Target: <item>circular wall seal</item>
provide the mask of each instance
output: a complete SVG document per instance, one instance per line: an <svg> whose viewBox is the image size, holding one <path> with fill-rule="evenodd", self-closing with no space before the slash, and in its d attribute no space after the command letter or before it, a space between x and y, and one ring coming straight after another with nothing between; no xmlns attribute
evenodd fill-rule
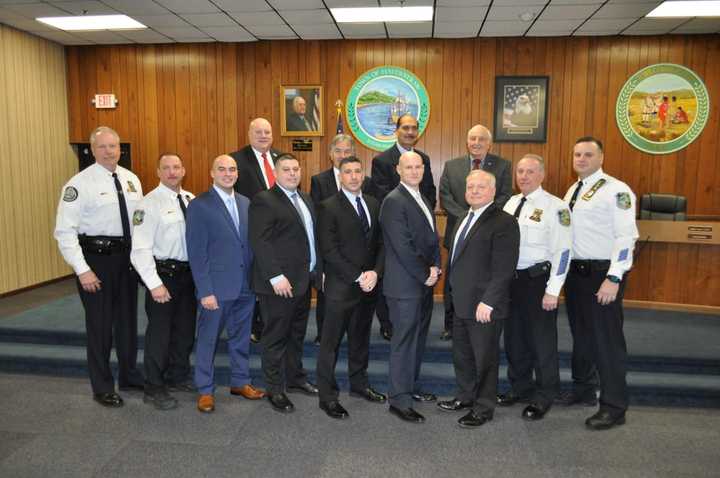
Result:
<svg viewBox="0 0 720 478"><path fill-rule="evenodd" d="M641 151L653 154L665 154L674 152L686 147L698 137L706 125L709 114L709 95L703 82L693 71L680 65L663 63L648 66L635 73L625 84L621 90L616 103L616 119L619 130L628 142Z"/></svg>
<svg viewBox="0 0 720 478"><path fill-rule="evenodd" d="M377 151L384 151L393 145L396 140L394 133L398 116L410 113L418 120L419 136L423 134L429 120L430 108L429 96L423 83L411 72L402 68L393 66L381 66L363 73L354 83L350 89L346 101L346 114L347 122L354 136L365 146Z"/></svg>

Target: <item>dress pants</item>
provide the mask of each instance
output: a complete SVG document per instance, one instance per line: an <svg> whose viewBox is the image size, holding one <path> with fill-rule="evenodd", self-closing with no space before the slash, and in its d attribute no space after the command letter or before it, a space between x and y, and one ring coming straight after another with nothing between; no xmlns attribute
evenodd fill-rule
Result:
<svg viewBox="0 0 720 478"><path fill-rule="evenodd" d="M413 403L411 395L415 392L419 392L418 380L433 308L432 287L426 287L422 297L417 298L405 299L386 297L391 322L393 326L393 333L390 346L391 350L389 361L389 404L401 409L407 409L412 407Z"/></svg>
<svg viewBox="0 0 720 478"><path fill-rule="evenodd" d="M215 310L208 310L199 305L200 311L197 327L197 335L195 353L195 369L194 376L195 384L200 394L213 394L215 390L214 361L217 347L222 331L226 329L231 374L230 387L240 387L250 383L249 364L249 342L252 318L256 300L255 295L247 291L234 300L218 301L219 308Z"/></svg>
<svg viewBox="0 0 720 478"><path fill-rule="evenodd" d="M499 341L503 326L502 320L492 320L486 324L473 319L458 318L456 314L453 321L453 361L458 388L457 398L462 401L474 403L473 410L478 414L493 414L496 402L499 360Z"/></svg>
<svg viewBox="0 0 720 478"><path fill-rule="evenodd" d="M624 413L628 406L628 394L626 380L626 365L627 353L623 327L623 316L622 301L626 280L622 281L615 301L607 305L600 305L595 295L606 277L607 270L586 271L582 273L571 266L565 285L569 322L573 338L572 369L574 391L581 396L594 394L597 382L596 369L599 374L600 390L600 409L615 415Z"/></svg>
<svg viewBox="0 0 720 478"><path fill-rule="evenodd" d="M393 326L389 316L388 304L386 298L382 292L383 288L382 279L379 279L375 288L378 292L375 307L375 313L382 329L392 332Z"/></svg>
<svg viewBox="0 0 720 478"><path fill-rule="evenodd" d="M315 310L316 322L317 337L322 337L324 323L325 309L325 295L319 288L316 292L316 306Z"/></svg>
<svg viewBox="0 0 720 478"><path fill-rule="evenodd" d="M262 368L268 393L273 394L284 393L287 386L298 386L304 384L307 380L307 376L302 364L303 349L308 319L310 304L310 287L305 294L289 298L285 298L275 295L259 294L259 303L265 322L261 341L262 347Z"/></svg>
<svg viewBox="0 0 720 478"><path fill-rule="evenodd" d="M357 298L349 300L340 300L325 298L325 319L324 328L317 360L317 383L319 390L319 398L321 402L334 401L338 399L338 387L335 377L335 371L338 353L343 337L347 330L348 358L348 373L351 390L364 391L369 385L367 372L369 355L370 334L377 293L363 294Z"/></svg>
<svg viewBox="0 0 720 478"><path fill-rule="evenodd" d="M520 397L527 397L543 408L549 408L558 392L560 385L557 340L557 310L545 311L542 307L542 300L544 296L549 273L531 278L526 271L519 271L511 284L511 303L510 316L506 319L504 335L505 351L508 361L508 376L513 392Z"/></svg>
<svg viewBox="0 0 720 478"><path fill-rule="evenodd" d="M194 341L197 307L194 284L191 273L189 270L181 272L173 272L172 275L160 272L159 276L171 296L171 300L165 303L159 303L153 300L151 292L147 290L145 298L145 308L148 320L145 336L144 358L145 378L145 391L150 394L163 389L168 385L173 385L185 382L190 378L190 357Z"/></svg>
<svg viewBox="0 0 720 478"><path fill-rule="evenodd" d="M446 277L444 284L443 296L444 310L444 327L445 331L452 332L453 326L454 309L450 284L448 277ZM449 252L445 270L450 270L450 263Z"/></svg>
<svg viewBox="0 0 720 478"><path fill-rule="evenodd" d="M132 385L142 386L144 380L136 365L137 351L137 306L138 276L131 266L128 251L109 254L95 254L85 251L84 255L87 263L101 282L101 289L93 293L86 292L76 277L76 282L85 313L87 340L87 360L92 389L95 394L115 392L115 387L109 361L114 336L119 367L118 384L122 387Z"/></svg>

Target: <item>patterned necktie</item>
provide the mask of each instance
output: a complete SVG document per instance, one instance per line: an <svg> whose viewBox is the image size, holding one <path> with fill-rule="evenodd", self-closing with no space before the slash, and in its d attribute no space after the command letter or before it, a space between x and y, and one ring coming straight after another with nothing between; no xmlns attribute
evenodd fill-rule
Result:
<svg viewBox="0 0 720 478"><path fill-rule="evenodd" d="M181 195L182 194L177 194L177 197L179 204L181 210L184 218L186 218L187 214L187 210L183 199Z"/></svg>
<svg viewBox="0 0 720 478"><path fill-rule="evenodd" d="M123 234L123 238L129 245L131 240L129 218L127 206L124 196L123 190L118 178L117 173L112 173L112 175L117 193L121 218Z"/></svg>
<svg viewBox="0 0 720 478"><path fill-rule="evenodd" d="M356 197L357 210L362 226L364 234L367 237L370 228L366 214L364 209L362 203L360 196Z"/></svg>
<svg viewBox="0 0 720 478"><path fill-rule="evenodd" d="M291 194L293 205L297 211L298 214L300 218L300 220L304 228L307 229L305 222L304 215L299 203L298 195L296 192Z"/></svg>
<svg viewBox="0 0 720 478"><path fill-rule="evenodd" d="M475 213L471 211L468 216L467 220L459 236L454 249L453 248L453 253L452 257L451 264L454 262L457 252L461 249L471 224Z"/></svg>
<svg viewBox="0 0 720 478"><path fill-rule="evenodd" d="M523 196L519 204L515 210L513 215L516 219L519 218L520 213L526 201L527 200L525 196Z"/></svg>
<svg viewBox="0 0 720 478"><path fill-rule="evenodd" d="M575 190L574 191L570 201L569 206L570 210L572 211L577 200L578 195L583 185L583 181L579 181Z"/></svg>
<svg viewBox="0 0 720 478"><path fill-rule="evenodd" d="M239 219L237 211L234 197L226 198L226 204L236 229L239 231Z"/></svg>
<svg viewBox="0 0 720 478"><path fill-rule="evenodd" d="M263 159L263 165L268 182L269 188L273 187L275 183L275 177L274 172L267 156L267 152L264 152L260 155Z"/></svg>

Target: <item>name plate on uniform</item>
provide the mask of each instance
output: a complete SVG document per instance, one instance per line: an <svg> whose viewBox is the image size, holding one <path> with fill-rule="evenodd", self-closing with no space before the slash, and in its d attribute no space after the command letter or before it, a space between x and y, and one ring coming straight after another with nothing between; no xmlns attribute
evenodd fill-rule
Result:
<svg viewBox="0 0 720 478"><path fill-rule="evenodd" d="M312 151L313 147L313 143L311 139L292 139L292 152L308 152Z"/></svg>

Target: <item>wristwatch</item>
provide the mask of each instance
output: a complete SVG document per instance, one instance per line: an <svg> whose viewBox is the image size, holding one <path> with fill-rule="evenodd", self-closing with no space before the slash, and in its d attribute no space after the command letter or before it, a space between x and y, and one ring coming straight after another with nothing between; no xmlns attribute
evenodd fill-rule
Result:
<svg viewBox="0 0 720 478"><path fill-rule="evenodd" d="M613 283L618 284L621 282L621 278L618 277L614 275L607 275L606 277L609 281Z"/></svg>

